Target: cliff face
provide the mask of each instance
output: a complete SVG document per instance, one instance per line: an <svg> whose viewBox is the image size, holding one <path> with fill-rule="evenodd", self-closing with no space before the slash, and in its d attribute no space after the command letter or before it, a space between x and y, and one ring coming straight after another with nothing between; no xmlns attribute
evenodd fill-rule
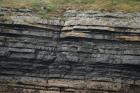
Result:
<svg viewBox="0 0 140 93"><path fill-rule="evenodd" d="M120 13L109 13L97 12L91 11L87 12L67 11L64 15L64 20L62 21L59 19L48 20L37 17L30 10L24 9L16 10L18 9L9 9L1 9L0 36L0 93L139 93L140 89L140 23L140 14L138 13L133 14L131 13L126 14ZM7 19L3 19L4 15L9 15ZM15 15L10 15L12 13Z"/></svg>

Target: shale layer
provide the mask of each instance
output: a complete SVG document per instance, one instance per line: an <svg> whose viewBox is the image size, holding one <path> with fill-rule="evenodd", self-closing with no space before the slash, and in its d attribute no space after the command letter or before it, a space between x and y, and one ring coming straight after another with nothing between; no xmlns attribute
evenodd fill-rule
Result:
<svg viewBox="0 0 140 93"><path fill-rule="evenodd" d="M92 11L83 12L73 11L68 11L64 14L64 18L63 20L55 18L48 20L37 17L31 10L25 9L16 9L0 8L0 19L0 93L139 93L140 89L140 13L129 13L125 14L121 13L115 13ZM5 18L6 14L9 16Z"/></svg>

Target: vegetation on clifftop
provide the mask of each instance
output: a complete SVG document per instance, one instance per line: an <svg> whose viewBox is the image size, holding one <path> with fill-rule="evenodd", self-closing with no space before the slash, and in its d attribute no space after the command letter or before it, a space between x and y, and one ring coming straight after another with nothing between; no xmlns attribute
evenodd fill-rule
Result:
<svg viewBox="0 0 140 93"><path fill-rule="evenodd" d="M44 16L44 17L49 15L50 16L54 16L61 15L64 11L69 10L74 10L72 9L81 10L93 10L110 11L114 11L131 12L140 12L140 0L0 0L0 7L4 7L19 8L30 8L37 12L39 15Z"/></svg>

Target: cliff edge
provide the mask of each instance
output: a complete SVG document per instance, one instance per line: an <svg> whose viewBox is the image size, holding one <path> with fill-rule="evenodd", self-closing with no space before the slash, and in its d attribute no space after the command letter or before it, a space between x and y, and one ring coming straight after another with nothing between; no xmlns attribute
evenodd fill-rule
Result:
<svg viewBox="0 0 140 93"><path fill-rule="evenodd" d="M140 89L140 13L126 13L126 14L119 12L112 13L108 12L90 11L83 12L72 10L65 12L63 18L59 18L43 19L39 17L35 14L29 9L17 9L1 8L0 11L0 93L139 93Z"/></svg>

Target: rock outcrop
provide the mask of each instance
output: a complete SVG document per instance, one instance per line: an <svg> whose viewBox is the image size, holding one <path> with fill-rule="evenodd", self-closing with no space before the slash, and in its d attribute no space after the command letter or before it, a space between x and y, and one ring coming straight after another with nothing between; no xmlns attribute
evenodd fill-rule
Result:
<svg viewBox="0 0 140 93"><path fill-rule="evenodd" d="M91 11L87 12L67 11L64 15L64 19L62 20L57 18L48 20L37 17L31 10L25 9L13 9L1 8L0 31L0 93L139 93L140 89L140 13L129 13L125 14L121 13L115 13L99 12ZM5 20L5 15L8 15Z"/></svg>

